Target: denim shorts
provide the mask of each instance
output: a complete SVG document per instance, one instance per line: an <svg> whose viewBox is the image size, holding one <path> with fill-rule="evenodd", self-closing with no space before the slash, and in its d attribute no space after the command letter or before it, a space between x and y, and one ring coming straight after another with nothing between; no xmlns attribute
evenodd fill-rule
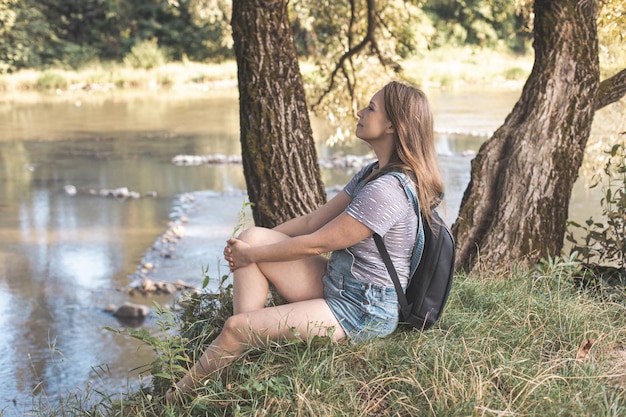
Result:
<svg viewBox="0 0 626 417"><path fill-rule="evenodd" d="M351 269L353 261L353 255L346 250L333 251L329 260L327 271L323 278L324 288L324 297L331 310L340 323L350 341L357 342L390 335L397 327L399 319L399 307L395 287L384 287L359 280L352 275Z"/></svg>

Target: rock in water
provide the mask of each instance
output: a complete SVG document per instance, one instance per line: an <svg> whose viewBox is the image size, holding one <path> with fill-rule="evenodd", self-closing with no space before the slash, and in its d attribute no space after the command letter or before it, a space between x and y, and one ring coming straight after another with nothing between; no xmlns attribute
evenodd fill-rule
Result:
<svg viewBox="0 0 626 417"><path fill-rule="evenodd" d="M113 314L115 317L128 319L138 319L145 318L149 314L150 310L147 306L143 305L134 304L126 302L115 310Z"/></svg>

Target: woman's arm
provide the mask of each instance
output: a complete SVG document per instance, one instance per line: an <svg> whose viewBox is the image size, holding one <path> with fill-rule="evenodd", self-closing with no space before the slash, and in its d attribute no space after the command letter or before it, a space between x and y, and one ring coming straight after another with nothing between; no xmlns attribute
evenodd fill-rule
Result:
<svg viewBox="0 0 626 417"><path fill-rule="evenodd" d="M372 235L373 231L363 224L346 213L342 212L328 223L313 233L296 236L274 244L258 246L251 246L240 240L233 238L228 241L230 252L229 256L232 270L244 267L252 263L290 261L349 247Z"/></svg>
<svg viewBox="0 0 626 417"><path fill-rule="evenodd" d="M310 213L287 221L275 227L274 230L278 231L292 237L309 234L315 232L335 218L344 211L351 201L350 197L346 192L342 190L327 203Z"/></svg>

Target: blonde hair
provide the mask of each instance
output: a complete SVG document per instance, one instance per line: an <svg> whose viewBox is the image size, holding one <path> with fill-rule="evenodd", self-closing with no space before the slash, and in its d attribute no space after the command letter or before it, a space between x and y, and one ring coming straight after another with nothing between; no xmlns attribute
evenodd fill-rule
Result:
<svg viewBox="0 0 626 417"><path fill-rule="evenodd" d="M443 182L437 161L434 143L433 118L429 102L424 92L419 89L409 85L394 81L383 87L384 103L388 118L394 129L394 138L395 150L389 163L384 170L400 170L409 176L413 174L422 212L430 225L432 217L432 211L440 202L444 192Z"/></svg>

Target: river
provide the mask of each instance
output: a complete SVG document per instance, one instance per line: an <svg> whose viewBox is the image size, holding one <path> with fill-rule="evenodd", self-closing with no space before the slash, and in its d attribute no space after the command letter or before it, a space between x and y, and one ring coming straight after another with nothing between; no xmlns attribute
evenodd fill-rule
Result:
<svg viewBox="0 0 626 417"><path fill-rule="evenodd" d="M240 154L237 92L233 87L201 91L158 91L131 93L60 94L56 96L7 98L0 102L0 383L0 415L21 415L30 409L32 396L51 402L88 386L108 392L123 392L134 385L153 357L151 350L133 339L104 329L108 327L123 329L127 325L103 310L109 304L119 305L127 301L148 306L171 303L172 296L138 297L121 290L139 277L142 266L149 261L155 267L146 273L151 279L171 281L182 280L193 286L200 286L202 267L208 267L210 276L219 277L221 248L236 224L245 199L245 182L240 164L177 166L171 162L176 155ZM447 190L447 221L453 222L469 177L470 160L482 142L501 124L520 94L519 87L487 91L428 91L434 109L437 132L437 148ZM571 216L580 220L598 212L599 197L584 188L585 178L577 184L571 205ZM329 147L323 143L329 129L322 120L314 119L314 130L321 158L340 153L363 155L367 150L358 142ZM186 236L169 246L169 257L161 256L158 241L172 223L182 226ZM339 187L350 178L351 170L330 168L321 171L326 187ZM620 118L611 115L593 131L598 135L617 130ZM114 198L99 193L123 187L138 194L140 198ZM135 326L156 330L155 319L151 317Z"/></svg>

